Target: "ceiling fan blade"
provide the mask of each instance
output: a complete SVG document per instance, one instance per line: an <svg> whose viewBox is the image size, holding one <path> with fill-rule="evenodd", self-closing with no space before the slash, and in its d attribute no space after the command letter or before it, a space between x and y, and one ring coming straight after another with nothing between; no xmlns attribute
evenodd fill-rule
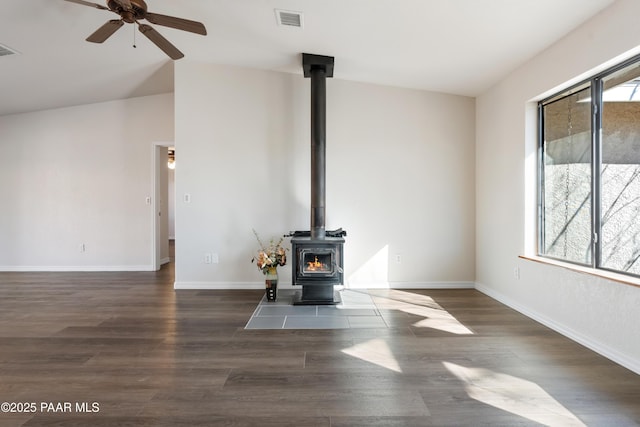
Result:
<svg viewBox="0 0 640 427"><path fill-rule="evenodd" d="M110 20L102 26L87 38L86 41L97 43L102 43L113 34L121 27L125 24L120 20Z"/></svg>
<svg viewBox="0 0 640 427"><path fill-rule="evenodd" d="M109 10L109 8L105 6L98 4L82 0L64 0L66 1L79 4L88 6L93 7L99 9L105 10Z"/></svg>
<svg viewBox="0 0 640 427"><path fill-rule="evenodd" d="M184 54L153 28L151 26L144 24L139 24L139 31L155 44L158 47L168 55L171 59L176 60L184 57Z"/></svg>
<svg viewBox="0 0 640 427"><path fill-rule="evenodd" d="M205 26L200 22L170 16L152 13L147 12L145 18L151 23L181 30L199 34L206 35L207 33Z"/></svg>

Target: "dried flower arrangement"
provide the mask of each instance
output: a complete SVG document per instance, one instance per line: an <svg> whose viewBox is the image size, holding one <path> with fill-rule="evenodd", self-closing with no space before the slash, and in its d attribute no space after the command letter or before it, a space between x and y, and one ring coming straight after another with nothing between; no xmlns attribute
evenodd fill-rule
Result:
<svg viewBox="0 0 640 427"><path fill-rule="evenodd" d="M281 237L276 243L274 239L271 239L268 246L264 245L257 232L254 229L253 232L260 246L260 250L256 253L258 254L252 258L251 263L255 261L258 268L266 275L270 270L278 267L286 265L286 251L289 249L282 246L284 237Z"/></svg>

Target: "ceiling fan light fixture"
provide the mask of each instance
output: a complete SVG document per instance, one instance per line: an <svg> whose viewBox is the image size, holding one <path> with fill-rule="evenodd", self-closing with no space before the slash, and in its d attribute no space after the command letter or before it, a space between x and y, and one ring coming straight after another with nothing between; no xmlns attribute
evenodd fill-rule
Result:
<svg viewBox="0 0 640 427"><path fill-rule="evenodd" d="M197 21L160 14L148 12L146 2L142 0L107 0L107 7L85 0L66 0L66 1L96 8L101 10L105 10L119 15L120 19L110 20L89 36L86 40L95 43L103 43L120 28L126 23L131 24L138 24L138 30L173 60L181 59L185 55L150 25L138 22L145 19L150 23L206 36L207 32L203 23Z"/></svg>
<svg viewBox="0 0 640 427"><path fill-rule="evenodd" d="M168 158L167 167L170 169L174 170L175 168L175 149L171 149L171 147L168 151Z"/></svg>

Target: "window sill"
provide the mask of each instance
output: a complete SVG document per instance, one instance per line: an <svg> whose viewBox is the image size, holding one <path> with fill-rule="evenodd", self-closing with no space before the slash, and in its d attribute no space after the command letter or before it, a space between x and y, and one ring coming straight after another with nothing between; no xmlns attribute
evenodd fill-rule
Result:
<svg viewBox="0 0 640 427"><path fill-rule="evenodd" d="M640 278L632 277L617 273L577 265L547 258L536 256L524 256L522 255L518 258L531 261L555 266L570 270L614 281L622 284L640 288Z"/></svg>

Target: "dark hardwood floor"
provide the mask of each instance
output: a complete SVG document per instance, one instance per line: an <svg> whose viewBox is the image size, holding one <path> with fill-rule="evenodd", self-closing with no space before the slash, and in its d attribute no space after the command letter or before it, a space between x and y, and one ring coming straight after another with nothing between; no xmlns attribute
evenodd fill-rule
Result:
<svg viewBox="0 0 640 427"><path fill-rule="evenodd" d="M389 328L317 330L243 330L263 293L259 291L173 291L171 263L155 273L0 273L0 402L15 402L12 409L31 410L36 403L35 413L0 412L0 426L370 426L640 426L640 377L474 290L380 290L370 291Z"/></svg>

